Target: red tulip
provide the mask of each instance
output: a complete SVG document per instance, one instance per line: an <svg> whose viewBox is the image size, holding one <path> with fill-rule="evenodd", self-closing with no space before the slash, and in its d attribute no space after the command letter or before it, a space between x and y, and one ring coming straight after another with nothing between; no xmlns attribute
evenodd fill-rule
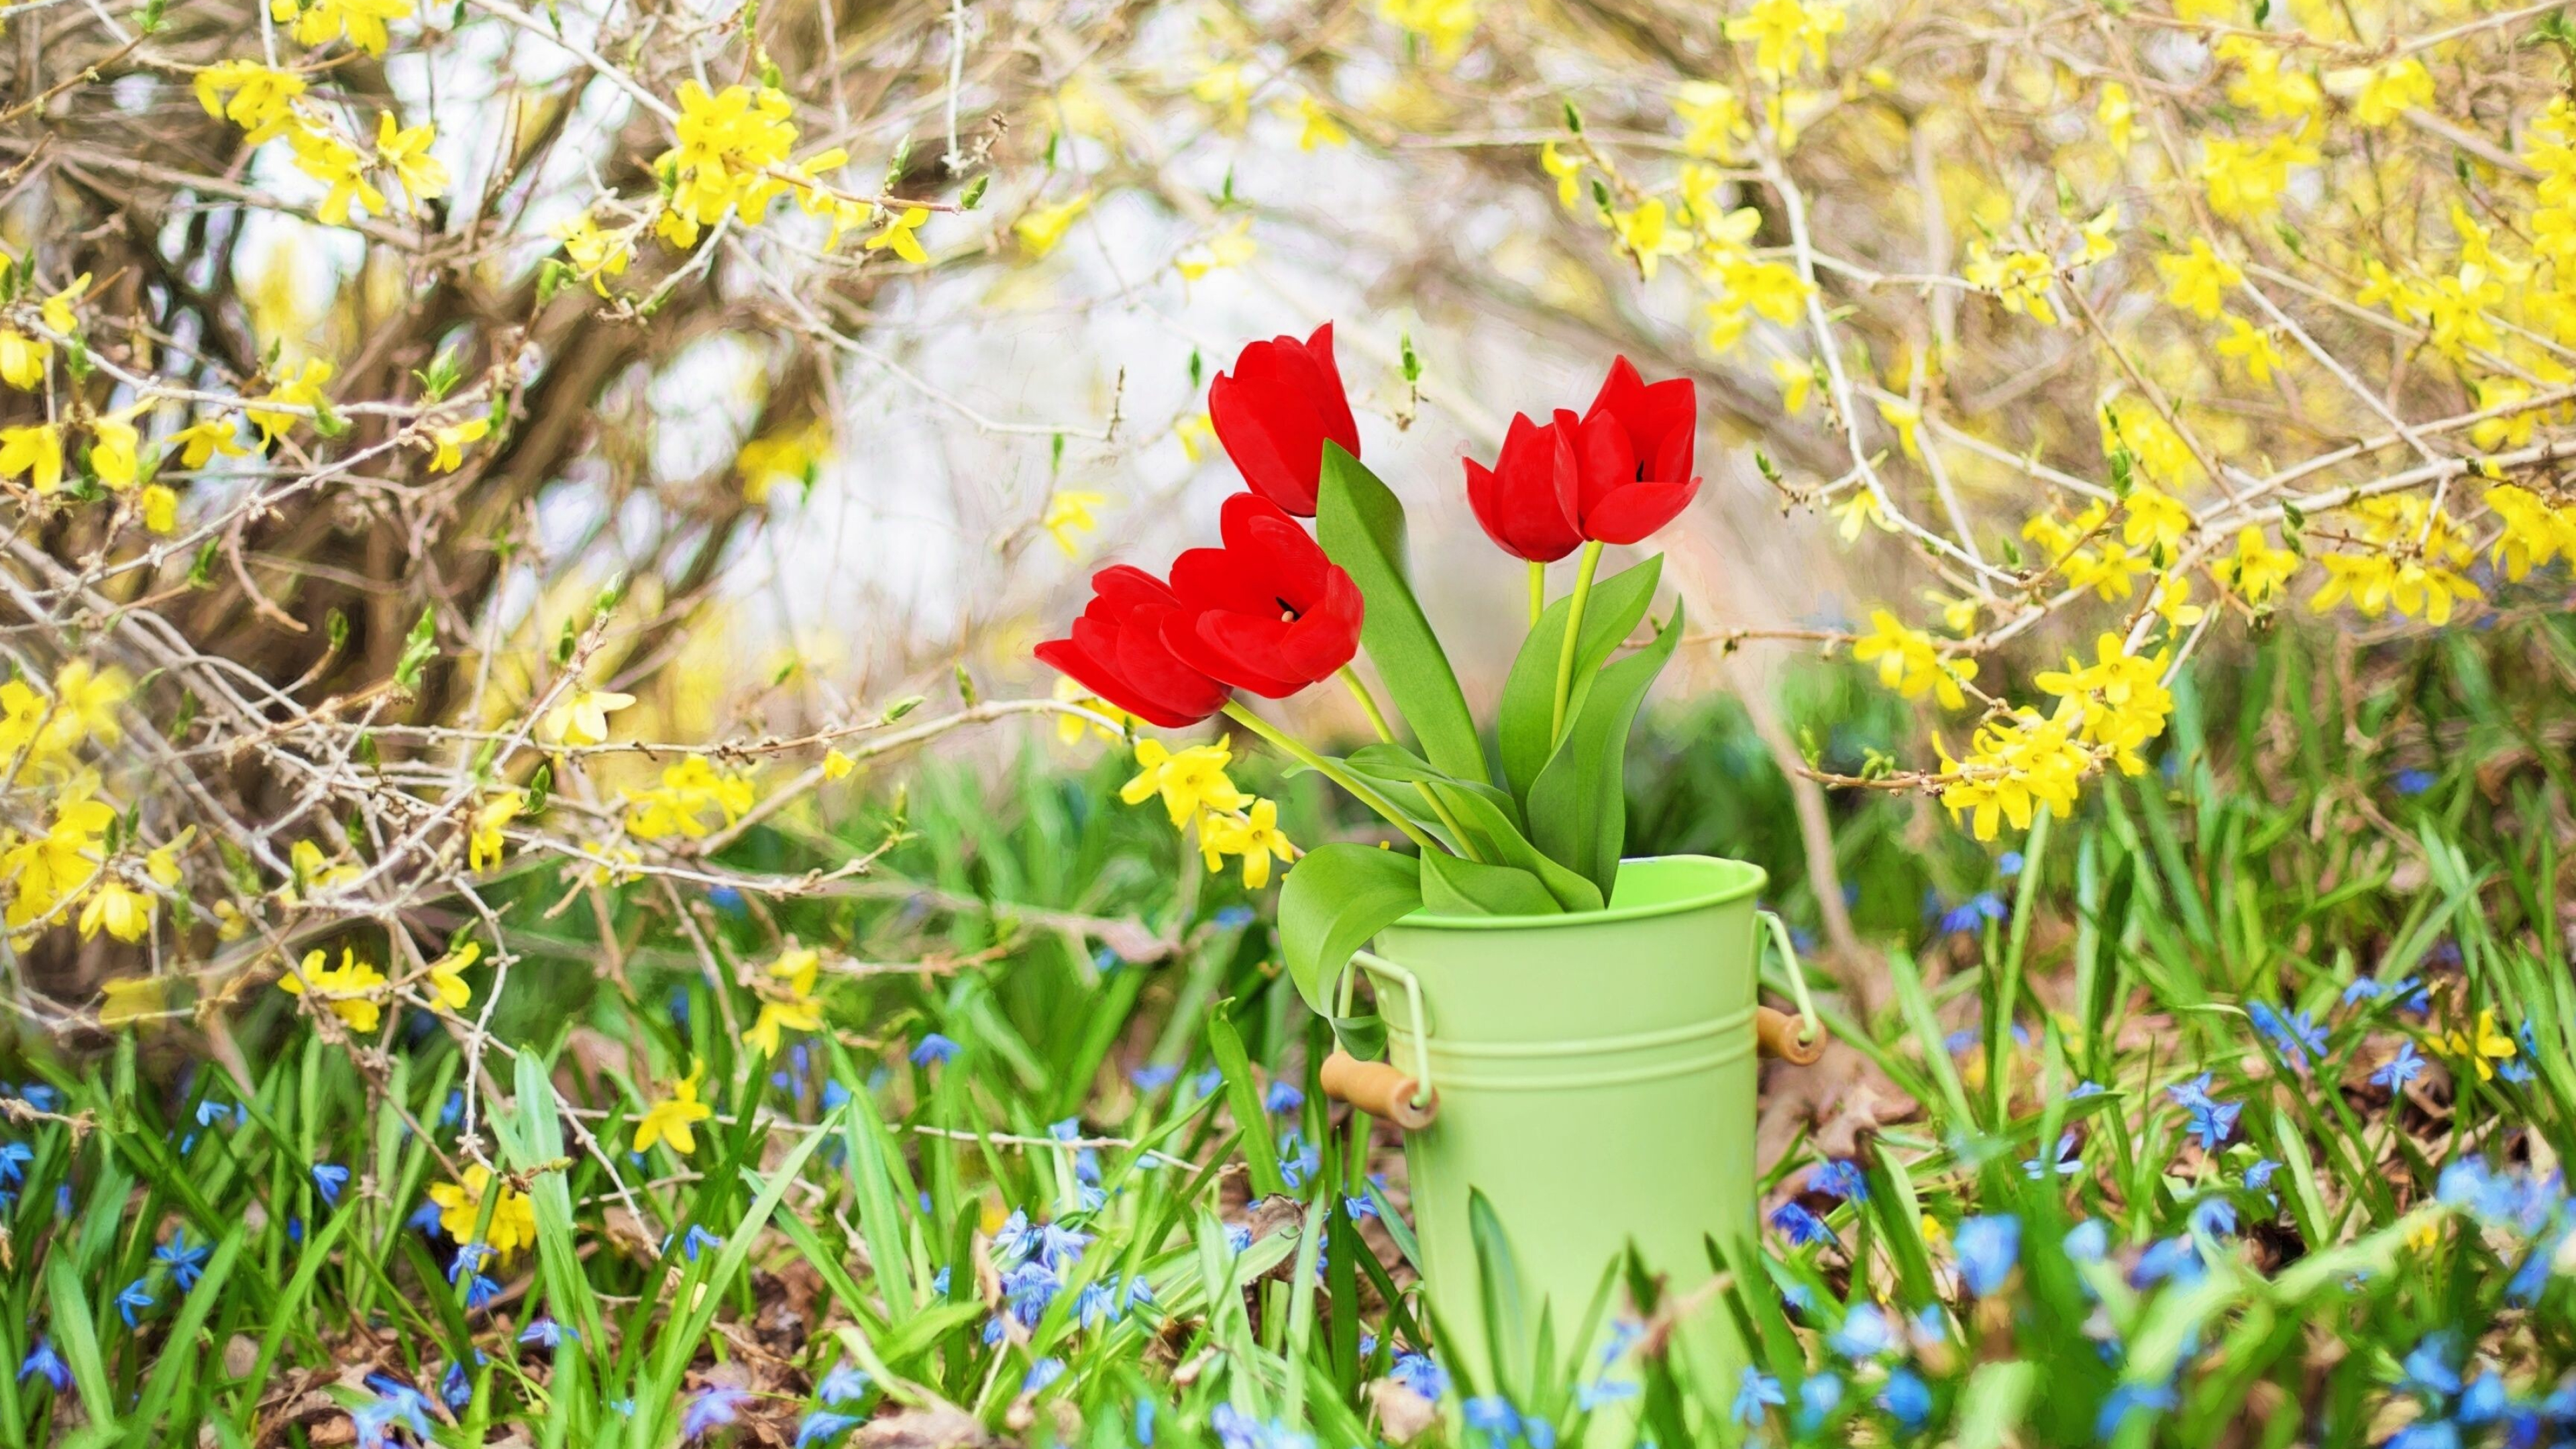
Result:
<svg viewBox="0 0 2576 1449"><path fill-rule="evenodd" d="M1464 459L1470 505L1489 537L1508 553L1534 562L1553 562L1571 552L1584 540L1577 523L1581 486L1575 443L1579 428L1573 413L1560 410L1549 424L1535 424L1525 415L1515 415L1495 465L1489 469L1472 458Z"/></svg>
<svg viewBox="0 0 2576 1449"><path fill-rule="evenodd" d="M1221 682L1277 699L1330 676L1348 662L1357 651L1364 609L1357 585L1284 510L1258 495L1243 492L1227 499L1221 516L1223 547L1188 550L1175 561L1171 577L1178 608L1163 617L1163 638L1171 653L1190 667Z"/></svg>
<svg viewBox="0 0 2576 1449"><path fill-rule="evenodd" d="M1184 662L1164 643L1164 626L1180 606L1171 589L1151 575L1132 566L1118 565L1100 570L1093 578L1094 597L1070 630L1071 638L1045 641L1033 651L1038 659L1071 677L1101 699L1160 728L1180 728L1215 714L1228 698L1227 686Z"/></svg>
<svg viewBox="0 0 2576 1449"><path fill-rule="evenodd" d="M1315 516L1323 443L1333 440L1357 458L1361 442L1333 357L1332 324L1327 321L1303 343L1288 335L1248 344L1237 357L1232 374L1220 373L1210 387L1209 404L1214 431L1249 486L1287 512L1303 517Z"/></svg>
<svg viewBox="0 0 2576 1449"><path fill-rule="evenodd" d="M1691 503L1701 482L1693 473L1696 423L1695 384L1685 376L1647 385L1625 357L1616 358L1598 395L1581 421L1577 449L1580 466L1579 529L1585 538L1611 544L1633 544L1662 527Z"/></svg>
<svg viewBox="0 0 2576 1449"><path fill-rule="evenodd" d="M1647 385L1625 357L1617 359L1588 413L1558 409L1544 425L1516 414L1494 467L1465 460L1470 505L1489 537L1509 554L1541 563L1561 559L1586 540L1623 544L1638 542L1675 517L1695 496L1701 480L1691 476L1696 428L1695 384L1685 377Z"/></svg>

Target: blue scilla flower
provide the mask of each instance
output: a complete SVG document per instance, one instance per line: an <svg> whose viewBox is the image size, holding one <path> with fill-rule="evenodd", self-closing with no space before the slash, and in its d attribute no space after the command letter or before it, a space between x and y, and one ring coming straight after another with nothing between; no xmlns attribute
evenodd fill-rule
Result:
<svg viewBox="0 0 2576 1449"><path fill-rule="evenodd" d="M444 1235L442 1210L435 1201L425 1200L405 1221L405 1226L421 1231L435 1241Z"/></svg>
<svg viewBox="0 0 2576 1449"><path fill-rule="evenodd" d="M2456 1418L2462 1425L2477 1426L2495 1422L2504 1417L2510 1405L2508 1390L2500 1374L2489 1372L2467 1382L2462 1389L2455 1411Z"/></svg>
<svg viewBox="0 0 2576 1449"><path fill-rule="evenodd" d="M2382 1449L2460 1449L2461 1438L2457 1424L2448 1419L2434 1418L2414 1421L2402 1427L2386 1441Z"/></svg>
<svg viewBox="0 0 2576 1449"><path fill-rule="evenodd" d="M807 1413L800 1421L793 1449L809 1449L813 1446L827 1443L862 1422L856 1416L815 1409Z"/></svg>
<svg viewBox="0 0 2576 1449"><path fill-rule="evenodd" d="M1022 1387L1024 1393L1034 1394L1043 1390L1063 1376L1067 1366L1061 1359L1052 1357L1041 1357L1033 1364L1024 1376Z"/></svg>
<svg viewBox="0 0 2576 1449"><path fill-rule="evenodd" d="M2016 850L2007 850L1998 855L1997 866L1999 875L2005 878L2017 877L2024 867L2025 862L2023 854Z"/></svg>
<svg viewBox="0 0 2576 1449"><path fill-rule="evenodd" d="M943 1265L937 1271L932 1280L931 1290L934 1294L943 1295L948 1294L951 1278L951 1266Z"/></svg>
<svg viewBox="0 0 2576 1449"><path fill-rule="evenodd" d="M51 1345L49 1337L39 1334L18 1369L17 1380L22 1383L32 1376L42 1376L59 1395L71 1382L70 1370Z"/></svg>
<svg viewBox="0 0 2576 1449"><path fill-rule="evenodd" d="M1282 1135L1278 1153L1283 1178L1290 1191L1302 1190L1309 1176L1319 1169L1320 1163L1319 1149L1304 1142L1299 1132L1292 1130Z"/></svg>
<svg viewBox="0 0 2576 1449"><path fill-rule="evenodd" d="M2165 1385L2123 1383L2115 1387L2105 1399L2097 1415L2096 1440L2108 1440L2134 1412L2160 1412L2174 1408L2178 1401L2175 1390Z"/></svg>
<svg viewBox="0 0 2576 1449"><path fill-rule="evenodd" d="M2052 1172L2059 1176L2079 1175L2083 1167L2075 1133L2069 1131L2061 1134L2052 1163L2047 1155L2025 1159L2022 1164L2026 1177L2037 1181Z"/></svg>
<svg viewBox="0 0 2576 1449"><path fill-rule="evenodd" d="M1141 1091L1154 1091L1170 1085L1179 1077L1179 1068L1173 1064L1139 1066L1131 1070L1129 1076L1131 1083Z"/></svg>
<svg viewBox="0 0 2576 1449"><path fill-rule="evenodd" d="M2242 1175L2242 1181L2247 1190L2259 1192L2266 1191L2271 1179L2282 1164L2267 1157L2258 1157L2256 1161L2246 1167Z"/></svg>
<svg viewBox="0 0 2576 1449"><path fill-rule="evenodd" d="M1500 1445L1517 1436L1521 1430L1522 1420L1517 1410L1508 1400L1498 1396L1482 1396L1467 1400L1463 1407L1462 1416L1468 1429L1486 1434L1490 1444Z"/></svg>
<svg viewBox="0 0 2576 1449"><path fill-rule="evenodd" d="M725 1240L709 1231L702 1225L692 1224L685 1235L683 1247L686 1258L694 1262L703 1249L722 1247Z"/></svg>
<svg viewBox="0 0 2576 1449"><path fill-rule="evenodd" d="M2193 1107L2190 1112L2189 1133L2198 1140L2204 1152L2214 1152L2232 1135L2243 1106L2239 1103L2208 1102Z"/></svg>
<svg viewBox="0 0 2576 1449"><path fill-rule="evenodd" d="M1286 1114L1298 1112L1306 1099L1301 1089L1285 1081L1273 1081L1266 1090L1263 1099L1264 1111L1273 1114Z"/></svg>
<svg viewBox="0 0 2576 1449"><path fill-rule="evenodd" d="M2017 1217L2010 1215L1988 1215L1962 1219L1954 1235L1954 1251L1962 1280L1973 1294L1984 1298L1999 1290L2018 1262L2021 1228Z"/></svg>
<svg viewBox="0 0 2576 1449"><path fill-rule="evenodd" d="M351 1174L349 1168L328 1162L314 1164L310 1171L316 1190L326 1207L336 1207L340 1193L350 1179Z"/></svg>
<svg viewBox="0 0 2576 1449"><path fill-rule="evenodd" d="M1801 1433L1813 1433L1840 1404L1844 1390L1843 1379L1831 1372L1821 1372L1805 1378L1800 1387L1801 1407L1796 1421Z"/></svg>
<svg viewBox="0 0 2576 1449"><path fill-rule="evenodd" d="M478 1273L471 1278L466 1291L466 1306L471 1311L478 1311L487 1307L501 1295L500 1285L488 1277Z"/></svg>
<svg viewBox="0 0 2576 1449"><path fill-rule="evenodd" d="M2193 1205L2189 1215L2189 1225L2192 1231L2213 1237L2227 1236L2237 1232L2239 1218L2236 1207L2225 1197L2213 1194L2202 1198Z"/></svg>
<svg viewBox="0 0 2576 1449"><path fill-rule="evenodd" d="M1449 1392L1450 1376L1427 1354L1416 1352L1396 1353L1388 1375L1426 1400L1437 1402Z"/></svg>
<svg viewBox="0 0 2576 1449"><path fill-rule="evenodd" d="M1220 1088L1223 1082L1222 1069L1211 1067L1191 1077L1189 1084L1193 1094L1202 1097L1211 1095Z"/></svg>
<svg viewBox="0 0 2576 1449"><path fill-rule="evenodd" d="M1989 890L1977 894L1948 911L1941 917L1939 928L1945 935L1977 931L1984 923L2004 920L2009 912L2001 896Z"/></svg>
<svg viewBox="0 0 2576 1449"><path fill-rule="evenodd" d="M2426 1335L2402 1362L2403 1376L2398 1386L2401 1391L2444 1397L2458 1393L2462 1386L2461 1378L2453 1363L2457 1346L2452 1335L2444 1330Z"/></svg>
<svg viewBox="0 0 2576 1449"><path fill-rule="evenodd" d="M136 1327L137 1313L154 1305L156 1301L147 1288L145 1280L138 1278L128 1285L117 1295L115 1302L122 1320L128 1328Z"/></svg>
<svg viewBox="0 0 2576 1449"><path fill-rule="evenodd" d="M1642 1386L1632 1381L1620 1380L1597 1380L1577 1386L1577 1405L1585 1413L1593 1412L1605 1405L1636 1397L1642 1393Z"/></svg>
<svg viewBox="0 0 2576 1449"><path fill-rule="evenodd" d="M1141 1397L1135 1402L1132 1424L1132 1436L1138 1445L1150 1449L1155 1442L1156 1403L1151 1397Z"/></svg>
<svg viewBox="0 0 2576 1449"><path fill-rule="evenodd" d="M14 1142L0 1143L0 1184L15 1185L23 1183L25 1167L33 1161L33 1151L26 1143Z"/></svg>
<svg viewBox="0 0 2576 1449"><path fill-rule="evenodd" d="M2410 797L2422 795L2432 788L2438 777L2431 771L2419 768L2408 768L2397 771L2392 777L2392 785L2399 795Z"/></svg>
<svg viewBox="0 0 2576 1449"><path fill-rule="evenodd" d="M235 1122L237 1112L242 1120L246 1120L246 1110L211 1099L200 1100L195 1110L194 1119L200 1128L221 1126Z"/></svg>
<svg viewBox="0 0 2576 1449"><path fill-rule="evenodd" d="M155 1259L169 1266L175 1283L182 1292L191 1291L199 1280L203 1265L211 1251L206 1245L190 1245L184 1226L173 1230L171 1238L153 1250Z"/></svg>
<svg viewBox="0 0 2576 1449"><path fill-rule="evenodd" d="M941 1033L932 1032L925 1035L909 1054L909 1060L915 1067L925 1067L933 1064L954 1061L963 1051L959 1042Z"/></svg>
<svg viewBox="0 0 2576 1449"><path fill-rule="evenodd" d="M444 1128L454 1127L462 1120L465 1104L464 1092L460 1089L451 1089L442 1106L439 1117L439 1127ZM680 996L685 1000L685 991Z"/></svg>
<svg viewBox="0 0 2576 1449"><path fill-rule="evenodd" d="M1770 1225L1782 1233L1793 1246L1838 1242L1836 1236L1820 1217L1795 1200L1781 1203L1770 1216Z"/></svg>
<svg viewBox="0 0 2576 1449"><path fill-rule="evenodd" d="M447 1269L447 1280L452 1285L458 1282L462 1277L479 1269L481 1264L495 1254L488 1245L478 1242L468 1242L459 1246Z"/></svg>
<svg viewBox="0 0 2576 1449"><path fill-rule="evenodd" d="M2285 1016L2263 1001L2247 1004L2246 1010L2250 1022L2294 1070L2304 1073L2309 1069L2311 1057L2322 1057L2327 1051L2327 1031L2307 1010Z"/></svg>
<svg viewBox="0 0 2576 1449"><path fill-rule="evenodd" d="M1876 1304L1865 1302L1851 1307L1840 1326L1828 1337L1828 1344L1836 1353L1853 1360L1867 1360L1887 1351L1896 1344L1896 1332L1884 1313Z"/></svg>
<svg viewBox="0 0 2576 1449"><path fill-rule="evenodd" d="M515 1336L518 1343L552 1350L558 1348L565 1338L573 1333L551 1317L541 1315L530 1322Z"/></svg>
<svg viewBox="0 0 2576 1449"><path fill-rule="evenodd" d="M1109 1283L1100 1280L1084 1285L1077 1296L1075 1313L1082 1327L1091 1328L1103 1322L1112 1321L1121 1316L1122 1310Z"/></svg>
<svg viewBox="0 0 2576 1449"><path fill-rule="evenodd" d="M872 1377L854 1364L842 1363L834 1367L817 1385L816 1394L819 1401L829 1404L859 1403L872 1387Z"/></svg>
<svg viewBox="0 0 2576 1449"><path fill-rule="evenodd" d="M1899 1367L1891 1371L1875 1402L1907 1431L1918 1430L1928 1419L1932 1405L1930 1390L1921 1378L1909 1368Z"/></svg>
<svg viewBox="0 0 2576 1449"><path fill-rule="evenodd" d="M1215 913L1213 920L1218 927L1226 929L1238 929L1250 925L1255 918L1255 913L1250 906L1237 904L1224 907Z"/></svg>
<svg viewBox="0 0 2576 1449"><path fill-rule="evenodd" d="M1225 1232L1230 1251L1239 1256L1249 1249L1253 1241L1252 1231L1249 1225L1241 1224L1231 1224L1226 1227Z"/></svg>
<svg viewBox="0 0 2576 1449"><path fill-rule="evenodd" d="M683 1414L682 1427L684 1440L693 1440L736 1422L741 1406L751 1397L747 1390L718 1386L704 1389L688 1400Z"/></svg>
<svg viewBox="0 0 2576 1449"><path fill-rule="evenodd" d="M1869 1195L1865 1175L1856 1163L1848 1159L1834 1159L1821 1164L1811 1173L1807 1183L1808 1190L1855 1203L1865 1203Z"/></svg>
<svg viewBox="0 0 2576 1449"><path fill-rule="evenodd" d="M2370 1081L2375 1085L2394 1091L2415 1080L2425 1069L2426 1061L2417 1051L2413 1041L2405 1040L2400 1043L2397 1053L2371 1073Z"/></svg>
<svg viewBox="0 0 2576 1449"><path fill-rule="evenodd" d="M2158 1240L2145 1250L2130 1274L2132 1286L2144 1288L2160 1282L2170 1281L2180 1286L2189 1286L2202 1280L2206 1274L2206 1266L2195 1243L2188 1235Z"/></svg>
<svg viewBox="0 0 2576 1449"><path fill-rule="evenodd" d="M707 896L709 903L721 913L729 915L742 915L746 908L745 900L739 888L728 885L718 885L709 889Z"/></svg>
<svg viewBox="0 0 2576 1449"><path fill-rule="evenodd" d="M1779 1380L1748 1365L1741 1370L1739 1385L1730 1413L1737 1424L1751 1427L1763 1424L1767 1416L1767 1407L1785 1405L1786 1397Z"/></svg>
<svg viewBox="0 0 2576 1449"><path fill-rule="evenodd" d="M849 1087L837 1079L827 1079L821 1087L820 1102L825 1111L837 1110L853 1100L853 1093Z"/></svg>
<svg viewBox="0 0 2576 1449"><path fill-rule="evenodd" d="M2215 1099L2210 1095L2215 1074L2204 1070L2195 1079L2167 1087L2168 1097L2177 1105L2191 1111L2212 1104Z"/></svg>

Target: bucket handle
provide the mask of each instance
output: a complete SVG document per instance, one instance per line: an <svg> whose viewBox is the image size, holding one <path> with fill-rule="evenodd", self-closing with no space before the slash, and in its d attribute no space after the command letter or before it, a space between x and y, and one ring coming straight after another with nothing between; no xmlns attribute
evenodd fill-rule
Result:
<svg viewBox="0 0 2576 1449"><path fill-rule="evenodd" d="M1758 913L1787 967L1792 995L1798 1008L1797 1024L1793 1032L1790 1018L1770 1007L1756 1007L1756 1039L1762 1054L1786 1060L1796 1065L1810 1065L1821 1057L1825 1033L1810 996L1797 953L1785 922L1774 912L1762 909Z"/></svg>
<svg viewBox="0 0 2576 1449"><path fill-rule="evenodd" d="M1410 1131L1429 1125L1439 1105L1432 1079L1423 999L1418 979L1403 966L1366 950L1353 952L1351 965L1394 980L1404 991L1412 1024L1414 1069L1410 1078L1390 1063L1359 1062L1336 1050L1324 1066L1321 1084L1327 1094L1388 1119ZM1350 979L1345 975L1343 986L1347 994Z"/></svg>

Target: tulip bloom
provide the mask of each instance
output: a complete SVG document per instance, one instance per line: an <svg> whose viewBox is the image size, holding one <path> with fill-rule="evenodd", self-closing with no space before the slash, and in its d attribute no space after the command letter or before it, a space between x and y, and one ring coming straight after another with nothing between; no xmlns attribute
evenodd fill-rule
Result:
<svg viewBox="0 0 2576 1449"><path fill-rule="evenodd" d="M1164 641L1164 626L1180 606L1173 591L1161 581L1133 566L1118 565L1100 570L1093 578L1094 598L1070 629L1070 638L1042 642L1034 652L1038 659L1077 681L1097 697L1160 728L1179 728L1198 722L1219 710L1229 697L1227 686L1177 657Z"/></svg>
<svg viewBox="0 0 2576 1449"><path fill-rule="evenodd" d="M1282 698L1335 673L1353 658L1359 643L1364 604L1357 585L1284 510L1262 497L1244 492L1225 501L1221 524L1222 547L1187 550L1174 562L1171 577L1178 608L1162 616L1162 637L1171 654L1187 666L1218 681L1272 698Z"/></svg>
<svg viewBox="0 0 2576 1449"><path fill-rule="evenodd" d="M1648 385L1623 356L1615 361L1593 405L1581 416L1559 408L1545 425L1516 414L1496 463L1490 469L1470 458L1465 462L1470 505L1492 541L1514 555L1540 564L1561 559L1585 541L1626 544L1641 540L1677 516L1695 497L1700 480L1692 475L1696 424L1695 383L1684 377Z"/></svg>
<svg viewBox="0 0 2576 1449"><path fill-rule="evenodd" d="M1333 441L1357 458L1361 442L1332 353L1332 323L1326 322L1303 342L1287 335L1246 345L1230 373L1219 373L1209 389L1210 418L1218 438L1252 490L1300 518L1315 516L1323 443Z"/></svg>

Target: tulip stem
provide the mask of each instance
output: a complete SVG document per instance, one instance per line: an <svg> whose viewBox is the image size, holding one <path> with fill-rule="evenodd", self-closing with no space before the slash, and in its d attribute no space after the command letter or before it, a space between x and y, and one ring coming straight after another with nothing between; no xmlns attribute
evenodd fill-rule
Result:
<svg viewBox="0 0 2576 1449"><path fill-rule="evenodd" d="M1573 673L1585 609L1603 548L1599 540L1587 540L1582 549L1561 647L1555 684L1551 731L1551 749L1564 733Z"/></svg>
<svg viewBox="0 0 2576 1449"><path fill-rule="evenodd" d="M1338 676L1357 700L1367 717L1378 739L1385 743L1394 743L1394 737L1386 717L1366 684L1349 664L1345 664L1338 672Z"/></svg>
<svg viewBox="0 0 2576 1449"><path fill-rule="evenodd" d="M1533 629L1538 625L1545 609L1545 562L1531 559L1528 563L1529 623Z"/></svg>
<svg viewBox="0 0 2576 1449"><path fill-rule="evenodd" d="M1339 670L1339 676L1360 703L1380 741L1389 744L1396 743L1387 719L1364 682L1352 667L1346 664ZM1443 805L1427 781L1416 781L1416 788L1427 806L1446 829L1457 850L1470 860L1482 863L1482 859L1451 812Z"/></svg>
<svg viewBox="0 0 2576 1449"><path fill-rule="evenodd" d="M1226 716L1335 783L1394 826L1419 848L1426 851L1440 849L1439 844L1396 810L1383 796L1333 763L1263 719L1237 701L1229 700L1222 708Z"/></svg>

